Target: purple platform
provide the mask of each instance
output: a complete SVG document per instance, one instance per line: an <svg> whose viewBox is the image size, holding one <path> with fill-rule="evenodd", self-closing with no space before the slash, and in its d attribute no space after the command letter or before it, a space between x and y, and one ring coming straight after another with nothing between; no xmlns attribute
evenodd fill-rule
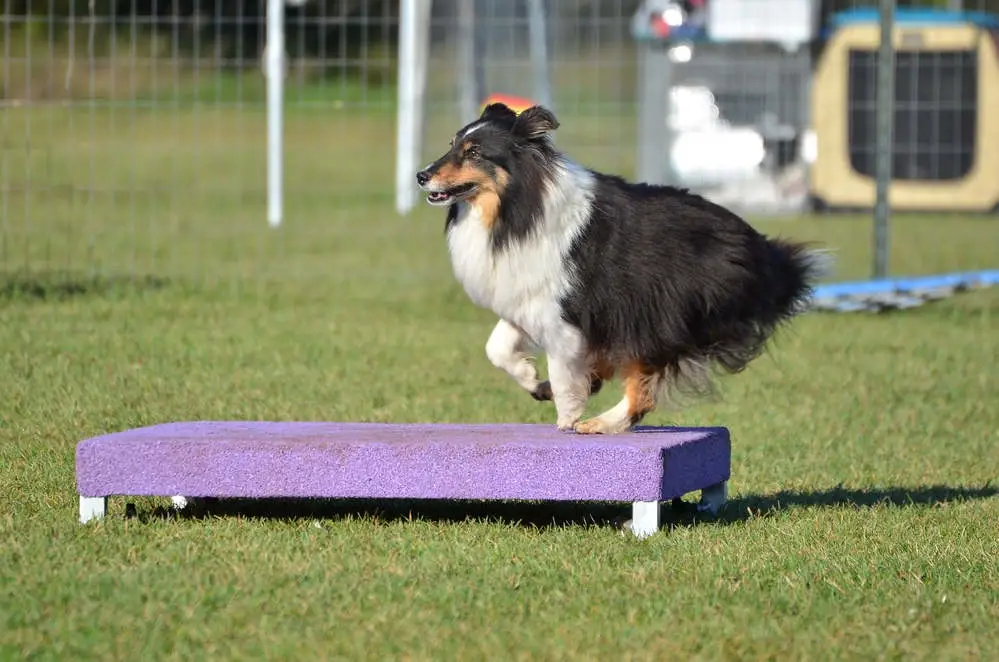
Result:
<svg viewBox="0 0 999 662"><path fill-rule="evenodd" d="M276 497L549 500L582 501L663 501L728 480L730 472L730 438L726 428L644 428L616 436L588 436L558 432L553 425L494 424L476 425L274 422L185 422L151 426L90 438L79 443L76 450L77 489L82 497L125 495L265 498Z"/></svg>

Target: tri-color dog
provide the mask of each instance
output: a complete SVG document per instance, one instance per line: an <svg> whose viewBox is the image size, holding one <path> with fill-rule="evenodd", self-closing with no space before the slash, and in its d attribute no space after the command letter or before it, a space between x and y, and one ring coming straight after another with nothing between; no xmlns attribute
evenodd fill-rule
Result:
<svg viewBox="0 0 999 662"><path fill-rule="evenodd" d="M500 102L486 106L479 119L458 131L447 153L415 175L430 204L447 207L446 236L455 275L475 304L492 310L500 319L486 343L487 358L538 400L555 400L558 428L583 433L620 433L639 422L662 398L685 393L700 395L710 392L715 368L735 374L760 354L776 328L802 310L827 264L826 254L799 244L765 237L734 213L682 189L626 181L582 167L555 149L549 135L560 124L549 110L536 105L518 114ZM611 377L623 379L624 397L616 406L589 420L581 421L589 396ZM540 381L533 359L539 348L548 355L549 381Z"/></svg>

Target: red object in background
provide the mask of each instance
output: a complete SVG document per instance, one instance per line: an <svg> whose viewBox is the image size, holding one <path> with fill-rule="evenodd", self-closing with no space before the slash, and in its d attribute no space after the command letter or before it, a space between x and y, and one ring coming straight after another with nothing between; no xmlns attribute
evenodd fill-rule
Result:
<svg viewBox="0 0 999 662"><path fill-rule="evenodd" d="M654 32L658 37L663 38L668 36L671 28L660 13L653 13L650 21Z"/></svg>
<svg viewBox="0 0 999 662"><path fill-rule="evenodd" d="M506 105L518 114L524 110L533 106L537 105L534 101L523 97L505 94L490 94L484 101L480 110L482 110L491 103L500 102Z"/></svg>

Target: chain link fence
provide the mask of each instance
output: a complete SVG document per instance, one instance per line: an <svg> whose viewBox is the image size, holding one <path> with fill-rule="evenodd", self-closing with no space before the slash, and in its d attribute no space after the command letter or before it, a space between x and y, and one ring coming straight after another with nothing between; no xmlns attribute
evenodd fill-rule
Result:
<svg viewBox="0 0 999 662"><path fill-rule="evenodd" d="M8 274L54 272L167 277L241 288L253 283L329 277L331 260L340 274L378 271L368 248L386 243L399 219L393 208L399 4L386 0L298 0L287 3L284 139L285 224L275 231L266 224L266 81L262 66L266 43L265 3L200 0L5 0L0 19L0 271ZM557 143L587 165L629 177L642 176L641 149L669 165L669 178L755 215L804 215L818 209L869 209L872 183L866 178L873 137L872 75L875 45L862 25L854 41L833 42L837 12L861 6L851 1L819 3L816 38L794 50L777 43L710 43L692 38L687 51L670 49L668 99L649 104L643 87L660 74L642 70L643 53L654 47L635 38L635 22L648 19L639 0L548 0L544 2L433 0L423 155L428 160L443 149L455 129L488 93L512 94L551 103L562 122ZM915 202L940 211L940 199L971 200L987 208L999 171L970 165L988 148L999 113L993 86L972 84L992 80L994 28L983 22L961 38L941 24L920 44L898 43L922 52L897 58L895 169L905 178L936 177L936 198L914 189ZM476 31L477 90L462 87L468 29ZM669 3L688 24L704 19L710 0ZM642 111L671 131L666 154L642 125ZM535 23L537 11L543 12L544 80L538 78ZM823 64L823 53L834 46L847 54L847 66ZM963 9L997 10L989 0L974 0Z"/></svg>

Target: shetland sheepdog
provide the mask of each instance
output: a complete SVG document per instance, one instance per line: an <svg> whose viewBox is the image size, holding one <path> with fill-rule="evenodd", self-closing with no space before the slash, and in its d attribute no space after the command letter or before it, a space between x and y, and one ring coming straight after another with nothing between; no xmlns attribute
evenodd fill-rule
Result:
<svg viewBox="0 0 999 662"><path fill-rule="evenodd" d="M806 308L813 286L828 268L827 253L800 244L764 236L732 212L684 189L631 182L581 166L554 148L551 134L560 124L551 111L536 105L517 113L502 103L491 103L475 121L458 131L446 153L415 175L428 203L447 208L445 232L454 274L471 300L500 317L484 348L490 363L503 370L538 401L554 400L559 430L590 434L627 432L662 402L677 395L706 395L712 392L714 372L737 373L761 353L776 328ZM588 420L581 420L589 397L615 376L623 382L623 398L614 407ZM548 381L541 381L533 360L540 350L548 356Z"/></svg>

